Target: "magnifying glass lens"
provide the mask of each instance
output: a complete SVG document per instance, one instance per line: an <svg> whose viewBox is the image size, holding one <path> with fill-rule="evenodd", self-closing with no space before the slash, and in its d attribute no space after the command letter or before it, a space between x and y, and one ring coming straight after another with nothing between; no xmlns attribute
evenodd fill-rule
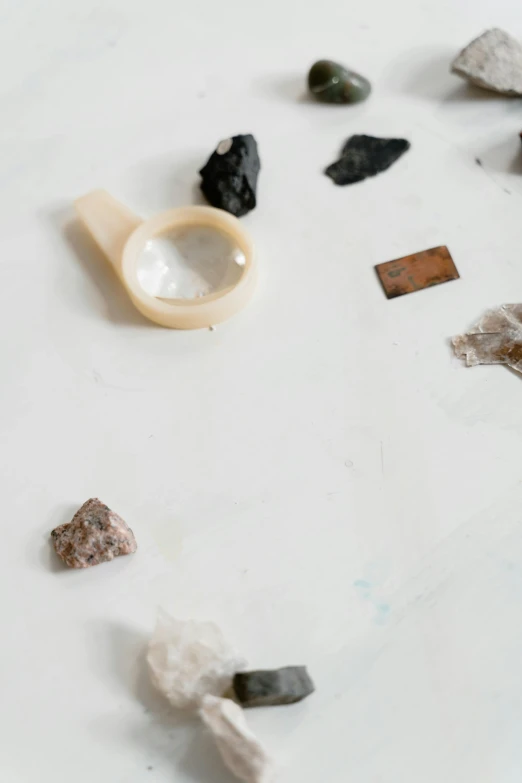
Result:
<svg viewBox="0 0 522 783"><path fill-rule="evenodd" d="M245 256L234 240L225 233L211 227L199 226L191 226L185 228L173 229L167 233L161 234L147 241L138 258L136 271L139 284L146 293L156 298L169 299L192 299L215 293L236 285L242 274L245 263Z"/></svg>

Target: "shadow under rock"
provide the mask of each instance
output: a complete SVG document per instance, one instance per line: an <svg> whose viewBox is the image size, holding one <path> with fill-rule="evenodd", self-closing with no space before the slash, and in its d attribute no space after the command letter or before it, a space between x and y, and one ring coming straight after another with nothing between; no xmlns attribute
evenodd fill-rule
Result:
<svg viewBox="0 0 522 783"><path fill-rule="evenodd" d="M502 141L489 148L479 155L479 159L483 167L500 172L521 176L522 174L522 143L518 133L515 131ZM522 129L522 118L521 120L521 131Z"/></svg>
<svg viewBox="0 0 522 783"><path fill-rule="evenodd" d="M451 64L457 54L454 49L435 47L431 48L413 48L396 58L388 67L384 80L395 91L432 101L436 101L443 105L477 103L483 105L502 104L516 110L520 105L520 99L507 97L493 91L478 87L451 72Z"/></svg>
<svg viewBox="0 0 522 783"><path fill-rule="evenodd" d="M456 54L454 50L445 48L435 47L430 48L422 47L416 47L399 56L389 64L383 79L389 87L398 92L429 100L443 99L456 82L456 77L450 73L450 65Z"/></svg>
<svg viewBox="0 0 522 783"><path fill-rule="evenodd" d="M97 653L105 647L105 673L116 678L126 691L132 693L141 705L150 722L149 728L132 729L132 741L140 743L151 758L159 758L181 772L196 783L231 783L231 776L224 766L213 739L199 718L192 713L174 709L151 682L146 659L149 637L132 627L112 623L102 629L105 639L100 642L98 630Z"/></svg>
<svg viewBox="0 0 522 783"><path fill-rule="evenodd" d="M208 142L208 148L203 149L176 157L170 154L161 155L141 161L133 166L131 173L136 189L136 201L143 205L145 217L164 210L188 205L206 205L207 203L200 189L201 178L198 171L203 167L220 140L219 138L209 137Z"/></svg>
<svg viewBox="0 0 522 783"><path fill-rule="evenodd" d="M300 74L288 75L281 77L264 77L255 80L255 87L256 91L263 92L268 95L278 98L283 102L290 105L297 103L308 103L315 104L319 106L331 106L331 104L322 104L318 101L308 92L307 87L306 71Z"/></svg>
<svg viewBox="0 0 522 783"><path fill-rule="evenodd" d="M493 91L482 88L457 77L459 81L447 95L443 99L444 103L454 103L481 102L485 104L497 102L510 102L512 99Z"/></svg>

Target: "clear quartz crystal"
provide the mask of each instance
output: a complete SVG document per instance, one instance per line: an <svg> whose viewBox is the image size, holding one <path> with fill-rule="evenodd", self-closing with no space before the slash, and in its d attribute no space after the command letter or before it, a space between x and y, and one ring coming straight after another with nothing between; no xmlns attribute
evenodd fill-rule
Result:
<svg viewBox="0 0 522 783"><path fill-rule="evenodd" d="M522 373L522 304L505 304L497 308L487 311L475 327L466 334L454 337L452 341L456 356L466 361L467 366L471 367L482 364L503 364L518 372Z"/></svg>
<svg viewBox="0 0 522 783"><path fill-rule="evenodd" d="M233 675L239 670L244 667L245 663L226 642L218 626L211 622L183 621L171 617L164 611L160 609L155 630L148 649L147 659L152 681L158 690L162 692L174 707L181 709L198 709L204 696L208 694L219 696L230 687Z"/></svg>

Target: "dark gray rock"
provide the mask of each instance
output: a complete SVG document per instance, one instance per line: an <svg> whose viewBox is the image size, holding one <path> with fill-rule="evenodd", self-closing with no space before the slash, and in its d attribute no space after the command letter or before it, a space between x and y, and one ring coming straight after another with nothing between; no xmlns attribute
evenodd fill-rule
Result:
<svg viewBox="0 0 522 783"><path fill-rule="evenodd" d="M238 700L243 707L271 706L284 705L298 702L314 692L315 688L305 666L290 666L274 670L262 670L236 673L233 680L233 689Z"/></svg>
<svg viewBox="0 0 522 783"><path fill-rule="evenodd" d="M202 178L201 189L209 203L213 206L224 210L238 217L245 215L256 207L256 194L257 182L260 166L257 143L251 134L237 136L221 141L200 172Z"/></svg>
<svg viewBox="0 0 522 783"><path fill-rule="evenodd" d="M379 138L366 135L354 135L348 139L344 146L339 160L327 167L325 173L338 185L346 185L355 183L377 174L387 169L410 148L410 143L404 139L393 139Z"/></svg>

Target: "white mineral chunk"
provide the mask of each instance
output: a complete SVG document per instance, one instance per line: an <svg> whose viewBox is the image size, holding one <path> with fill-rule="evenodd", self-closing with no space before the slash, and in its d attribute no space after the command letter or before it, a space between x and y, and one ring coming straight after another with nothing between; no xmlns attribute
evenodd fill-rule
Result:
<svg viewBox="0 0 522 783"><path fill-rule="evenodd" d="M158 615L155 631L149 645L147 658L152 680L157 689L163 693L174 707L181 709L197 709L206 695L220 695L230 687L233 675L246 664L226 642L219 628L211 622L181 621L173 618L161 609Z"/></svg>
<svg viewBox="0 0 522 783"><path fill-rule="evenodd" d="M481 364L504 364L518 372L522 373L522 304L505 304L497 308L487 311L474 328L466 334L457 336L452 340L456 356L466 361L467 366L471 367Z"/></svg>
<svg viewBox="0 0 522 783"><path fill-rule="evenodd" d="M468 80L477 86L496 91L509 96L515 96L522 95L522 44L500 29L490 29L474 40L461 52L453 62L451 68L452 72Z"/></svg>
<svg viewBox="0 0 522 783"><path fill-rule="evenodd" d="M237 704L229 699L218 698L208 695L203 700L200 712L200 716L213 735L219 751L225 764L233 773L237 777L247 783L269 783L273 776L273 770L272 763L266 752L247 725L242 708Z"/></svg>

